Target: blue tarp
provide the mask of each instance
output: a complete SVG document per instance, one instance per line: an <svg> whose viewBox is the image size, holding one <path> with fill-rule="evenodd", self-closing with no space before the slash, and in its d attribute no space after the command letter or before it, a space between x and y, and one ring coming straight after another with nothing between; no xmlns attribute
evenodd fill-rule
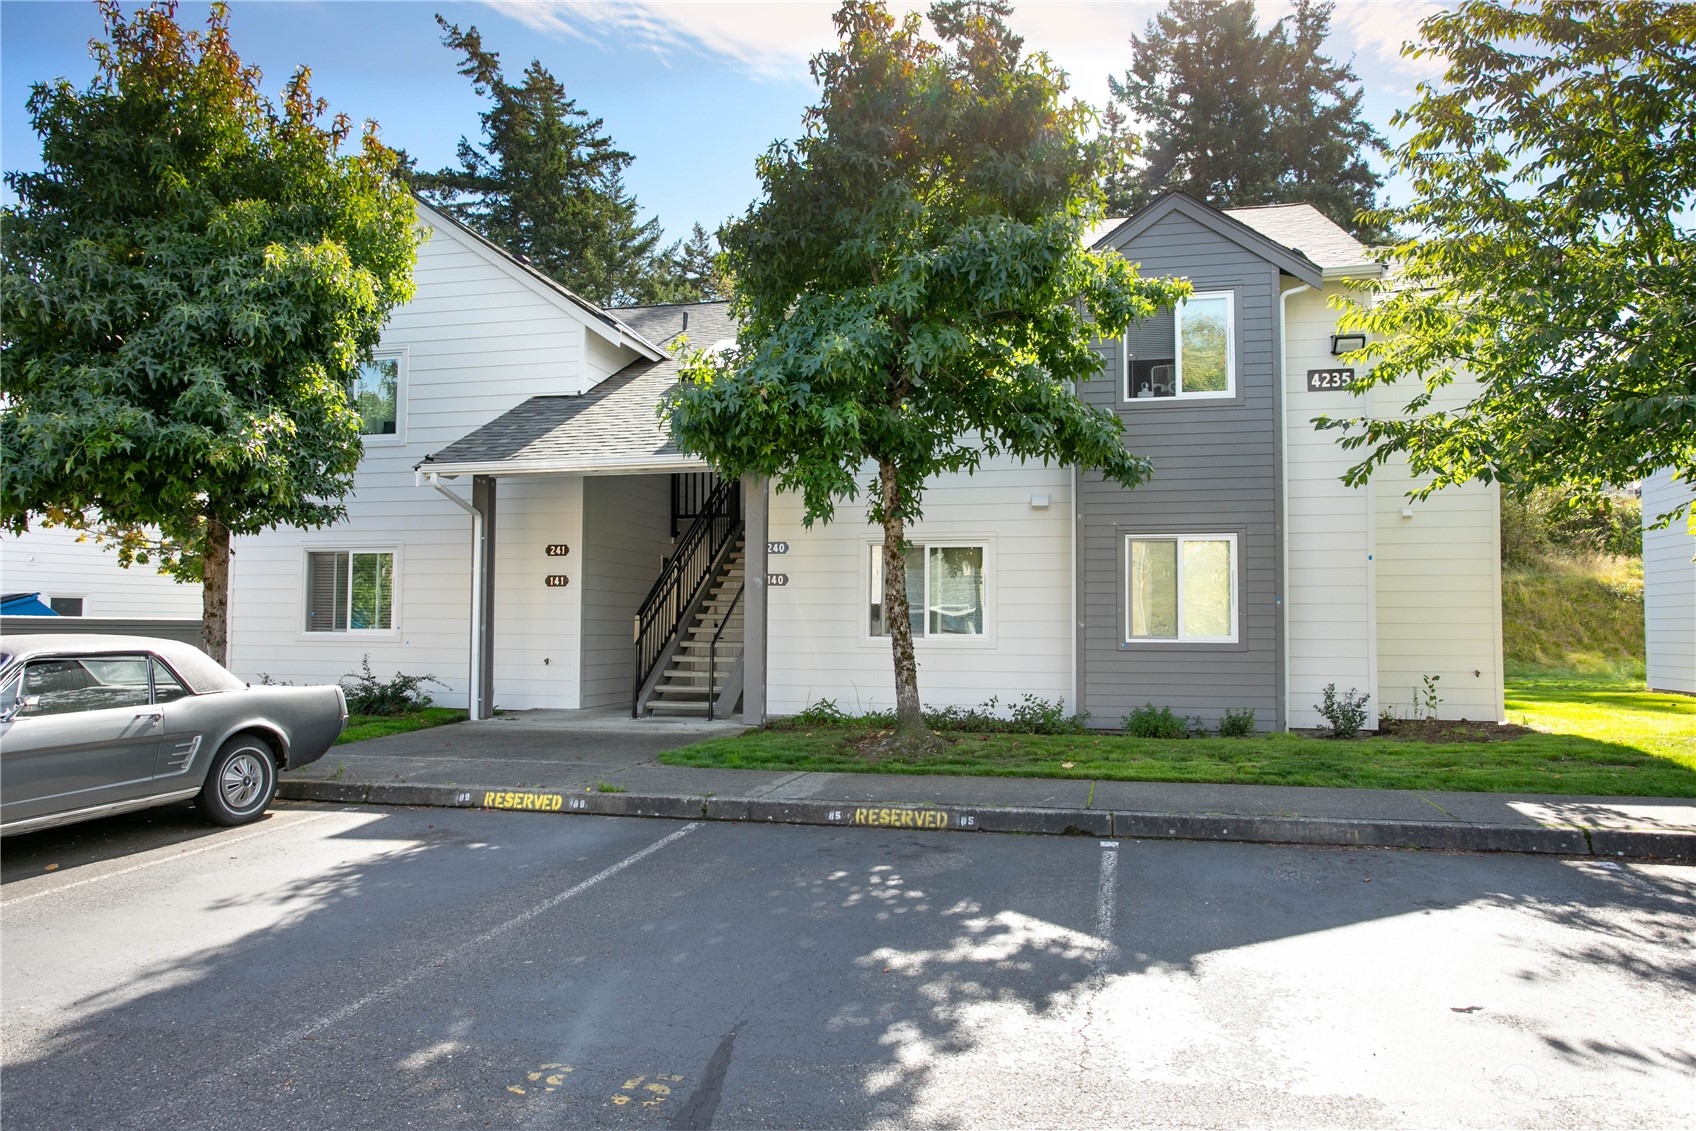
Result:
<svg viewBox="0 0 1696 1131"><path fill-rule="evenodd" d="M52 616L58 615L45 603L40 598L40 593L13 593L0 597L0 614L7 615Z"/></svg>

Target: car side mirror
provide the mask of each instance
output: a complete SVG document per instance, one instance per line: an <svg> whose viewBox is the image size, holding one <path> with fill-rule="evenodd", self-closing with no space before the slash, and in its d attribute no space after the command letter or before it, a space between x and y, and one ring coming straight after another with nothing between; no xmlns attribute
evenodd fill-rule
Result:
<svg viewBox="0 0 1696 1131"><path fill-rule="evenodd" d="M26 695L18 698L2 712L0 712L0 722L10 722L23 711L36 709L40 703L40 695L30 696Z"/></svg>

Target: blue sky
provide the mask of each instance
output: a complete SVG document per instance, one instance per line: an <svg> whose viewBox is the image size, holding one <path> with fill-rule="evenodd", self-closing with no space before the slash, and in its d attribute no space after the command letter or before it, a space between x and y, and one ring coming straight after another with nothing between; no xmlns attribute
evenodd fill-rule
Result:
<svg viewBox="0 0 1696 1131"><path fill-rule="evenodd" d="M538 57L588 113L605 119L605 130L636 159L626 179L646 213L658 217L671 239L685 235L694 221L709 228L745 209L758 193L753 161L774 139L793 137L815 92L805 60L831 42L831 3L575 2L568 0L493 0L477 3L419 3L412 0L233 0L231 28L237 52L264 70L266 91L275 94L297 64L312 67L314 88L338 111L379 121L385 141L414 155L425 169L452 164L458 138L478 139L477 114L484 106L456 70L432 17L437 12L462 26L475 24L512 75ZM6 0L0 4L0 165L7 170L39 168L39 147L23 109L31 84L62 76L83 87L94 72L86 44L101 31L98 11L85 0ZM1128 37L1142 30L1163 2L1017 2L1014 23L1032 50L1043 50L1072 75L1075 94L1099 106L1107 99L1106 77L1129 65ZM1436 5L1425 0L1342 0L1333 21L1332 55L1352 59L1366 86L1368 116L1384 130L1391 112L1409 101L1418 80L1434 77L1433 64L1400 59L1400 45ZM1263 25L1289 11L1281 0L1258 0ZM184 2L179 20L201 23L207 6Z"/></svg>

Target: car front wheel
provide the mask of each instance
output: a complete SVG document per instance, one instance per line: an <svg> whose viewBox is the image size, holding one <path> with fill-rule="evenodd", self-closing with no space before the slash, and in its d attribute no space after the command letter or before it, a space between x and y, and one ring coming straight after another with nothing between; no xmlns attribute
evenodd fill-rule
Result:
<svg viewBox="0 0 1696 1131"><path fill-rule="evenodd" d="M238 735L227 742L213 759L207 778L195 802L202 815L214 823L229 826L241 825L258 818L273 799L278 783L276 762L268 746L260 739L247 735Z"/></svg>

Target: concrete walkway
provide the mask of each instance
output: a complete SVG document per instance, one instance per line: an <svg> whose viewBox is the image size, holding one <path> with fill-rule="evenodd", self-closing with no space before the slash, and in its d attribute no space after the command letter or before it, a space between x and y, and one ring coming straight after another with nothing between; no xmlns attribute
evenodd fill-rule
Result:
<svg viewBox="0 0 1696 1131"><path fill-rule="evenodd" d="M299 800L516 809L568 813L1028 833L1616 856L1696 863L1696 800L1586 797L1077 780L719 770L663 766L657 756L706 737L739 733L741 724L658 718L635 720L616 710L514 712L483 723L454 725L335 747L319 762L284 776L279 796Z"/></svg>

